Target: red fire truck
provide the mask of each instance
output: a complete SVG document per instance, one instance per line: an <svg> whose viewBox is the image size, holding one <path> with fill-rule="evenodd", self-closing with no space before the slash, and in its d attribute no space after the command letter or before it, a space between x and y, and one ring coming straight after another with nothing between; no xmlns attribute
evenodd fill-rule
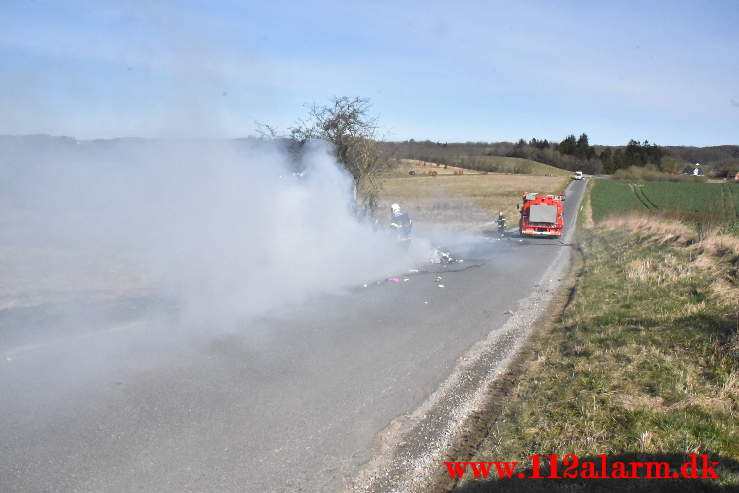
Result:
<svg viewBox="0 0 739 493"><path fill-rule="evenodd" d="M563 205L562 203L565 199L564 195L546 195L533 192L527 192L522 194L523 202L520 208L520 215L519 228L521 235L532 236L544 236L559 237L562 233L564 224L563 215Z"/></svg>

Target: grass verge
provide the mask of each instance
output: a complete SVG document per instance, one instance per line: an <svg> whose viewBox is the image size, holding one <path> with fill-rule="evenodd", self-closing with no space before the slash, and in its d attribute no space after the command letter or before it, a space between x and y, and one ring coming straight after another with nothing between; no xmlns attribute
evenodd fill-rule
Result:
<svg viewBox="0 0 739 493"><path fill-rule="evenodd" d="M695 232L683 226L680 234L664 234L680 226L667 227L662 219L648 229L649 218L603 221L598 229L582 232L583 269L560 323L536 344L522 374L493 418L486 422L482 440L472 453L454 460L493 461L520 461L519 469L528 467L526 456L573 453L585 458L607 453L612 460L665 461L676 467L691 453L706 453L719 462L720 480L521 480L475 481L471 475L453 488L458 491L726 491L739 487L739 389L737 327L737 263L739 244L734 238L714 235L699 241Z"/></svg>

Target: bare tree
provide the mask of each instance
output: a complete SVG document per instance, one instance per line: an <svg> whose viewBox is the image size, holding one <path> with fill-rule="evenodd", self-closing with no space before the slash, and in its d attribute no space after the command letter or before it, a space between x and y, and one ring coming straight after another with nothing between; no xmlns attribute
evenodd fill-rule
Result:
<svg viewBox="0 0 739 493"><path fill-rule="evenodd" d="M276 128L269 124L257 121L255 123L256 131L260 138L265 139L275 139L280 138L280 132Z"/></svg>
<svg viewBox="0 0 739 493"><path fill-rule="evenodd" d="M363 213L371 213L376 207L381 184L379 176L388 167L388 160L383 157L379 151L375 139L377 128L376 119L370 116L370 101L364 97L334 97L330 104L310 106L308 121L302 120L290 129L291 138L301 144L313 139L320 139L329 142L333 147L336 158L352 176L357 192L358 205Z"/></svg>

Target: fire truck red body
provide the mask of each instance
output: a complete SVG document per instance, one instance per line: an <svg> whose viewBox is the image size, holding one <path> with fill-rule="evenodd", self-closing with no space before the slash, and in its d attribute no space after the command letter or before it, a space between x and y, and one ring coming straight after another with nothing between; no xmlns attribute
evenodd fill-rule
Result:
<svg viewBox="0 0 739 493"><path fill-rule="evenodd" d="M564 224L563 213L563 207L564 195L546 195L528 192L522 194L523 202L520 209L520 215L519 228L521 235L532 236L544 236L559 237L562 233Z"/></svg>

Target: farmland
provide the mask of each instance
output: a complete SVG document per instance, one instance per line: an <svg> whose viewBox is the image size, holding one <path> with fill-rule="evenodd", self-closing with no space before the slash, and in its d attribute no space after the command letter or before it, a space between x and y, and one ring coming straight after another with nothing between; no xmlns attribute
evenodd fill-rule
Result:
<svg viewBox="0 0 739 493"><path fill-rule="evenodd" d="M443 223L447 226L462 226L466 228L491 222L498 211L503 211L509 219L509 225L513 224L517 213L516 205L520 200L521 193L527 191L553 193L562 191L569 182L569 178L560 174L556 176L494 173L480 173L464 170L464 175L454 174L459 168L449 167L423 166L420 162L403 160L400 168L395 170L385 178L380 199L381 210L387 210L391 202L397 202L410 213L414 221L418 225ZM540 163L534 163L541 167L539 172L546 172L549 167ZM428 176L427 170L437 171L438 176ZM407 175L410 170L417 171L415 176Z"/></svg>
<svg viewBox="0 0 739 493"><path fill-rule="evenodd" d="M446 158L449 164L437 163L413 159L400 159L394 170L395 173L407 174L407 171L413 170L418 174L427 174L433 170L440 174L453 173L449 170L464 169L466 173L485 173L489 172L551 176L570 176L571 172L532 160L514 157L492 156L477 156L457 155Z"/></svg>
<svg viewBox="0 0 739 493"><path fill-rule="evenodd" d="M701 229L720 228L737 231L737 219L739 215L739 184L727 183L679 183L657 182L625 182L613 180L597 180L592 191L592 201L593 219L597 222L612 214L621 214L633 211L666 215L679 218Z"/></svg>

